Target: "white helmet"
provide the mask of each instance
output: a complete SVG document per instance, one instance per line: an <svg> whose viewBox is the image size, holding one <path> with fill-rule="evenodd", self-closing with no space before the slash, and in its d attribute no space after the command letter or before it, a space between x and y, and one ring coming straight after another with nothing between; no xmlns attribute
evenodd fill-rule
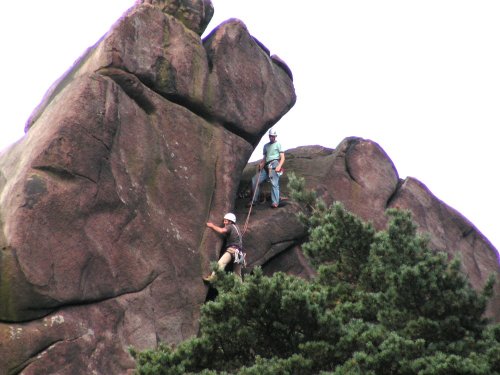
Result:
<svg viewBox="0 0 500 375"><path fill-rule="evenodd" d="M277 133L275 129L273 128L272 127L269 131L269 136L277 136Z"/></svg>
<svg viewBox="0 0 500 375"><path fill-rule="evenodd" d="M225 213L224 219L228 220L234 223L236 223L236 216L232 213L227 213L226 215Z"/></svg>

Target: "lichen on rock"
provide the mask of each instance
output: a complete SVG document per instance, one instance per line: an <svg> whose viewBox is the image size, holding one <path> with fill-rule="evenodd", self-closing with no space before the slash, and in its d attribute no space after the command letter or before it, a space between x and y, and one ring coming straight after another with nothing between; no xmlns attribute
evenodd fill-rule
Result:
<svg viewBox="0 0 500 375"><path fill-rule="evenodd" d="M148 4L157 7L164 13L173 16L179 20L189 29L195 32L199 35L202 35L209 23L214 13L214 9L211 0L138 0L137 4Z"/></svg>

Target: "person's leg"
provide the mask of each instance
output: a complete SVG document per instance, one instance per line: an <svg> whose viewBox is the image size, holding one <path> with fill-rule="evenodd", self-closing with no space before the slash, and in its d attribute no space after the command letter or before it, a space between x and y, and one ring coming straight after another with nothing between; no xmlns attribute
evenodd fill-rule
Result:
<svg viewBox="0 0 500 375"><path fill-rule="evenodd" d="M253 199L252 204L257 203L259 195L260 186L267 178L267 174L265 170L266 169L262 169L259 174L257 179L255 175L252 179L252 195Z"/></svg>
<svg viewBox="0 0 500 375"><path fill-rule="evenodd" d="M275 169L272 169L270 177L271 187L271 193L272 207L278 207L280 199L280 195L279 180L280 176L277 174Z"/></svg>
<svg viewBox="0 0 500 375"><path fill-rule="evenodd" d="M231 254L229 252L225 251L224 253L218 261L218 267L220 270L224 270L229 263L231 262L232 258ZM211 274L205 277L203 277L204 280L208 282L212 281L215 275L215 272L212 272Z"/></svg>
<svg viewBox="0 0 500 375"><path fill-rule="evenodd" d="M219 269L224 270L227 265L231 262L232 257L230 253L226 251L221 257L218 262L218 265Z"/></svg>

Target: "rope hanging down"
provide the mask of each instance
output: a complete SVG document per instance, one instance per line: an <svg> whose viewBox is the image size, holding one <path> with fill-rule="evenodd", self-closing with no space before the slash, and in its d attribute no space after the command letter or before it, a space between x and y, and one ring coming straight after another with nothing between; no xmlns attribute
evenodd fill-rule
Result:
<svg viewBox="0 0 500 375"><path fill-rule="evenodd" d="M244 226L242 237L245 234L248 228L248 224L250 216L254 203L255 196L258 189L257 186L254 189L253 186L253 182L252 184L253 194L250 203L249 211L248 212ZM256 175L256 181L258 186L258 180L260 172L260 170L258 167Z"/></svg>

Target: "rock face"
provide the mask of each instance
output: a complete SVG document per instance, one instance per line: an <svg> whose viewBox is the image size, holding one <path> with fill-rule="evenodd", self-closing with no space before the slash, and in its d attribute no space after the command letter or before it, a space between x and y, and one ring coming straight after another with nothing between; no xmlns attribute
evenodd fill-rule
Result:
<svg viewBox="0 0 500 375"><path fill-rule="evenodd" d="M148 4L158 8L163 12L176 18L184 24L189 29L200 35L202 35L213 15L214 9L210 0L205 0L201 1L197 0L138 0L136 4Z"/></svg>
<svg viewBox="0 0 500 375"><path fill-rule="evenodd" d="M248 211L238 193L246 190L255 165L245 165L260 137L292 107L296 100L290 68L251 36L242 21L227 20L202 41L200 37L213 12L211 1L140 1L49 90L26 124L27 135L0 156L0 363L0 374L131 374L135 365L126 348L144 349L156 346L159 342L177 343L197 333L200 306L205 302L208 290L201 277L218 257L222 241L204 224L208 221L219 222L224 213L235 209L240 223L244 223ZM376 143L356 138L345 140L334 150L318 147L308 147L287 151L287 169L305 177L309 187L315 189L327 202L342 201L348 209L381 228L385 225L384 210L390 206L411 209L422 231L430 232L432 246L450 254L461 253L465 268L475 287L481 287L490 272L500 276L496 251L471 223L433 196L421 183L413 179L401 181L391 160ZM315 274L299 249L306 236L306 231L296 218L298 207L290 201L277 211L258 205L251 215L245 242L251 266L261 265L268 274L280 270L308 278ZM500 282L487 314L500 320Z"/></svg>
<svg viewBox="0 0 500 375"><path fill-rule="evenodd" d="M138 3L50 89L27 123L25 137L0 156L0 368L0 373L45 374L130 374L135 365L127 350L131 345L141 349L155 346L160 341L176 343L197 333L200 306L206 300L207 288L201 278L218 256L222 241L205 225L207 221L219 221L223 214L232 208L242 171L262 133L281 118L295 103L295 91L287 69L273 61L267 50L252 38L242 21L230 20L219 27L204 41L199 36L213 13L210 1L151 2Z"/></svg>
<svg viewBox="0 0 500 375"><path fill-rule="evenodd" d="M450 258L458 255L462 262L464 271L476 289L481 289L490 275L494 275L496 279L494 296L488 307L487 315L495 321L500 321L500 263L497 251L475 226L459 213L434 196L424 184L413 178L401 180L393 163L380 146L375 142L358 138L347 138L340 143L335 150L317 146L308 146L286 151L286 169L305 179L308 188L314 190L329 204L335 201L342 202L347 209L366 221L371 221L378 230L384 229L387 222L384 211L389 208L397 208L410 210L420 232L430 234L430 248L448 253ZM305 235L294 218L297 208L292 202L277 210L268 210L268 205L256 206L250 218L248 233L244 243L251 251L248 256L249 266L262 265L264 270L271 273L277 270L285 270L293 274L308 277L313 274L307 263L297 248ZM240 187L240 196L246 192L257 163L251 163L244 171ZM238 212L240 220L246 220L246 211L242 199L237 201ZM285 196L287 179L285 174L281 182ZM263 195L267 195L264 187ZM272 238L266 234L272 233Z"/></svg>

